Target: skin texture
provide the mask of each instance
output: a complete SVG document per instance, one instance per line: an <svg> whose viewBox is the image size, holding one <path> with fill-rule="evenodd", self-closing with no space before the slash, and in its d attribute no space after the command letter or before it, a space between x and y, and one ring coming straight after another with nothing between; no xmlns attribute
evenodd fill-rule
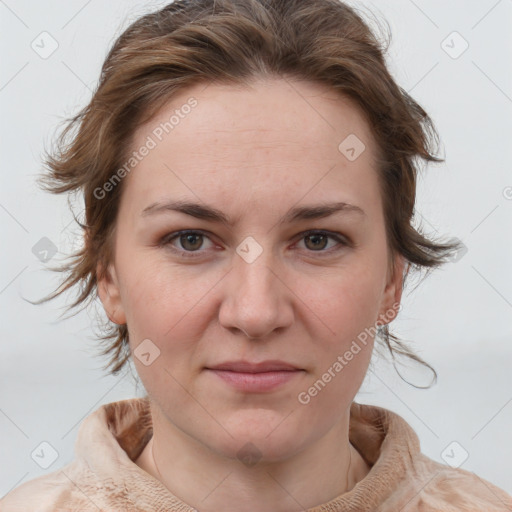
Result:
<svg viewBox="0 0 512 512"><path fill-rule="evenodd" d="M122 181L123 191L115 232L115 253L107 276L98 283L99 296L111 321L128 325L132 352L146 338L161 352L149 366L134 356L135 367L151 400L155 435L136 463L165 484L179 498L202 511L293 511L317 506L349 490L371 470L348 440L349 408L367 373L374 341L371 337L352 360L305 406L296 397L313 385L349 348L358 335L401 302L403 259L397 257L394 277L390 272L382 204L375 163L376 145L364 116L351 101L320 85L281 78L254 81L249 88L200 83L179 94L149 122L137 129L132 144L134 150L142 146L155 128L194 96L198 105L176 125ZM229 360L259 361L274 359L290 362L303 370L283 385L267 393L237 391L206 368ZM170 211L141 217L142 210L154 202L170 200L187 200L216 207L234 222L231 226ZM343 201L363 208L365 214L345 213L281 225L277 223L292 207ZM353 162L340 152L338 145L352 133L365 144L365 150ZM257 259L249 264L235 250L250 235L263 250ZM186 229L206 231L205 236L190 240L179 236L165 246L158 243L164 236ZM346 246L332 238L314 240L302 233L313 229L328 230L352 241ZM249 442L260 460L250 467L236 453ZM171 248L198 255L188 258L172 252Z"/></svg>

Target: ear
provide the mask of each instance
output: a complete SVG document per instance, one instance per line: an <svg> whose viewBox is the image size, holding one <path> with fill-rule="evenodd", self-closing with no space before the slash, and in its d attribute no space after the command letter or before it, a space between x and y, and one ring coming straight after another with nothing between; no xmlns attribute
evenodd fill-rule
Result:
<svg viewBox="0 0 512 512"><path fill-rule="evenodd" d="M114 265L110 264L105 272L102 264L98 262L97 269L97 286L98 294L108 317L112 322L121 325L126 323L126 318L121 299L119 284Z"/></svg>
<svg viewBox="0 0 512 512"><path fill-rule="evenodd" d="M384 325L389 323L397 316L400 305L403 287L404 278L405 258L401 255L395 255L394 269L390 266L388 273L387 280L380 307L378 320L381 325ZM409 264L407 267L407 273L409 270Z"/></svg>

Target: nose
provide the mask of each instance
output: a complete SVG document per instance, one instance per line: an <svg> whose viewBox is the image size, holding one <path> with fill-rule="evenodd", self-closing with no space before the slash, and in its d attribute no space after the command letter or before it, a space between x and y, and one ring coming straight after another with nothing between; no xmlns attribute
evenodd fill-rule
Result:
<svg viewBox="0 0 512 512"><path fill-rule="evenodd" d="M288 287L283 271L278 269L271 257L270 251L265 251L254 261L250 263L235 254L233 267L225 279L225 295L219 311L219 321L222 326L232 331L238 330L243 332L249 339L267 338L274 331L291 325L293 321L293 309L292 300L293 294Z"/></svg>

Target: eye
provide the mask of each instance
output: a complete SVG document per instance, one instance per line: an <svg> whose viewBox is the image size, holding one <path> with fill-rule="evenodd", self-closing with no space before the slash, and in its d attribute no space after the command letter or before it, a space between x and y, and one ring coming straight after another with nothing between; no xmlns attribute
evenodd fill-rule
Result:
<svg viewBox="0 0 512 512"><path fill-rule="evenodd" d="M304 240L306 248L311 252L327 253L328 254L338 251L347 246L351 246L350 241L344 237L338 234L320 230L313 230L300 234L300 241ZM328 244L329 239L336 241L335 247L325 250Z"/></svg>
<svg viewBox="0 0 512 512"><path fill-rule="evenodd" d="M193 258L202 256L204 252L200 250L204 245L204 239L212 241L205 232L198 230L185 230L165 235L159 242L159 246L167 248L180 256ZM318 230L310 230L299 235L299 242L305 241L305 245L307 252L314 253L319 253L319 256L324 255L329 255L345 248L353 246L352 242L341 234ZM338 243L326 250L329 239L333 240ZM176 247L176 241L180 247Z"/></svg>
<svg viewBox="0 0 512 512"><path fill-rule="evenodd" d="M210 239L206 234L201 231L193 230L185 230L164 236L159 243L159 245L167 247L178 254L187 257L196 257L201 255L200 249L203 245L204 238ZM172 244L176 240L180 243L181 249ZM199 253L197 255L193 253Z"/></svg>

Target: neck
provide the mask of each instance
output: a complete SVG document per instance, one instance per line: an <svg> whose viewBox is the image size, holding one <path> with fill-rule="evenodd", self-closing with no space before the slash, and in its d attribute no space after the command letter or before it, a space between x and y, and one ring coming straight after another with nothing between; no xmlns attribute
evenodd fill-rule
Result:
<svg viewBox="0 0 512 512"><path fill-rule="evenodd" d="M261 459L256 465L246 466L237 459L230 459L218 454L163 420L159 414L153 414L153 436L136 463L143 469L164 484L171 493L189 505L203 512L212 512L220 510L235 510L239 512L255 512L272 510L276 512L286 512L314 507L327 502L352 489L358 481L365 477L370 468L348 440L348 417L343 419L339 424L316 442L286 460L268 462Z"/></svg>

